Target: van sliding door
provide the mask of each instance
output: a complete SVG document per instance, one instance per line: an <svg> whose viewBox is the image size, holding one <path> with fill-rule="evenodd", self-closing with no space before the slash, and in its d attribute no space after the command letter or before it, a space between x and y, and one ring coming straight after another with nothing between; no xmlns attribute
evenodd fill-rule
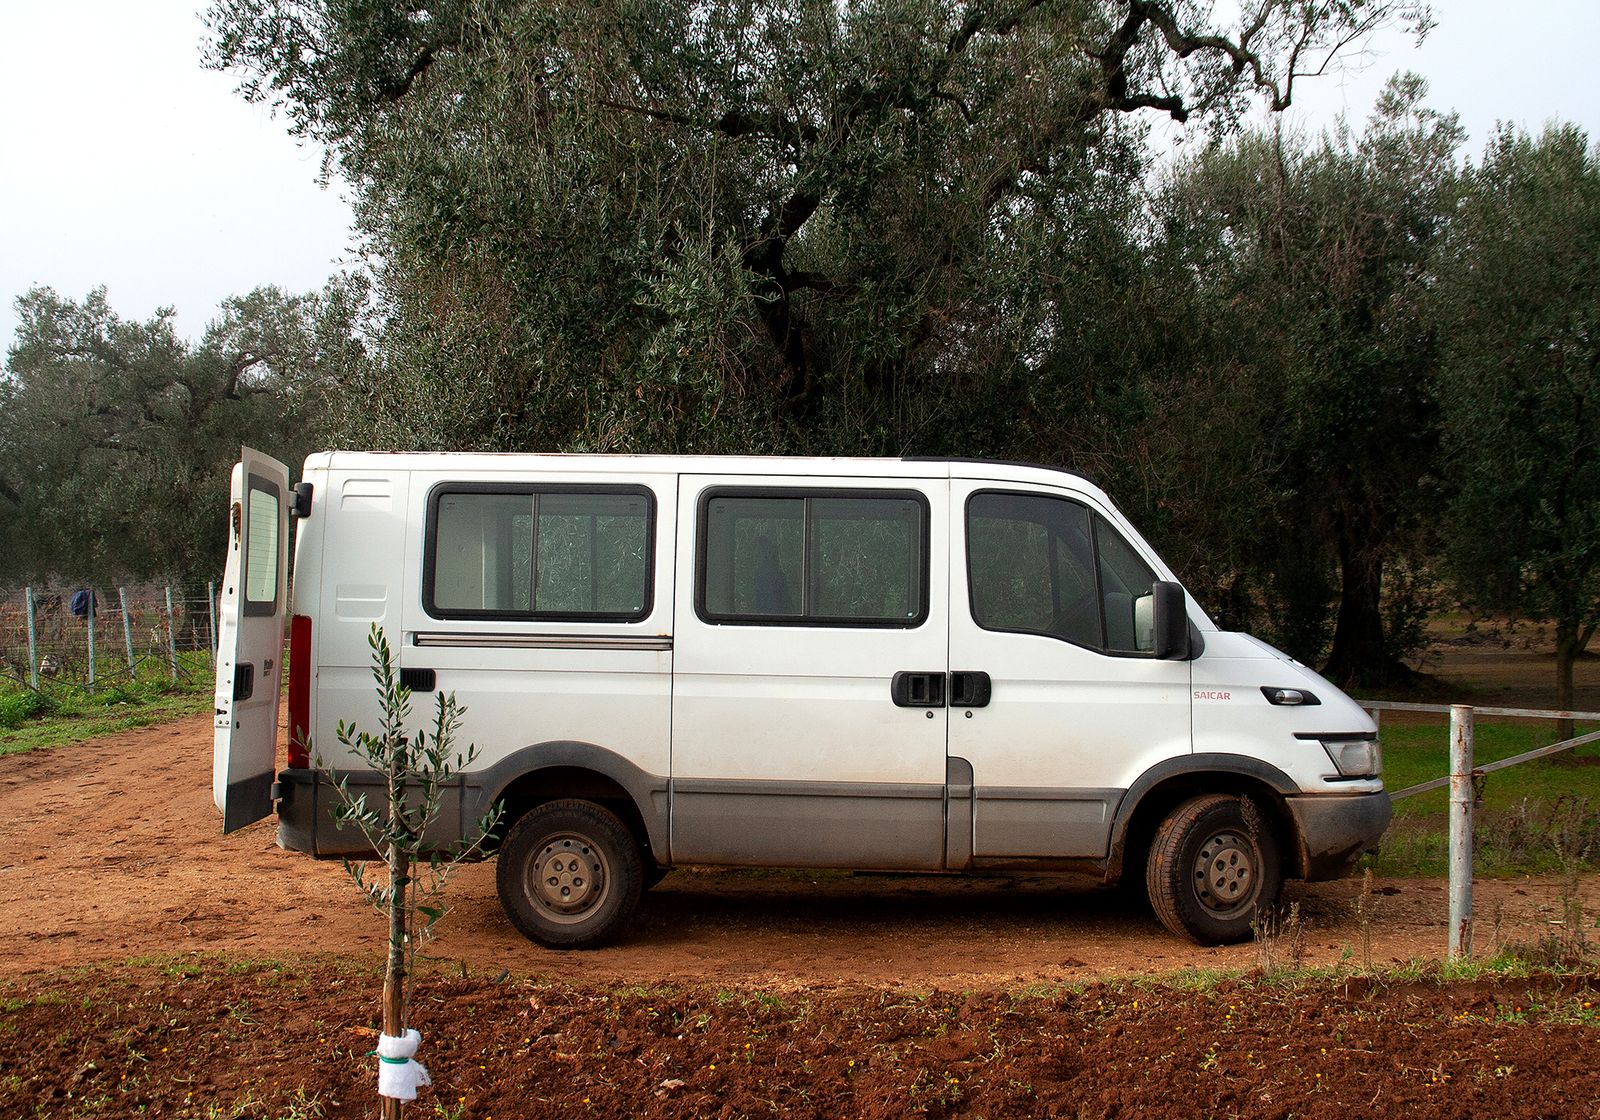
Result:
<svg viewBox="0 0 1600 1120"><path fill-rule="evenodd" d="M693 558L693 573L679 580L672 721L672 845L674 862L938 870L944 863L947 605L947 483L942 480L848 477L763 479L685 475L680 484L679 556Z"/></svg>

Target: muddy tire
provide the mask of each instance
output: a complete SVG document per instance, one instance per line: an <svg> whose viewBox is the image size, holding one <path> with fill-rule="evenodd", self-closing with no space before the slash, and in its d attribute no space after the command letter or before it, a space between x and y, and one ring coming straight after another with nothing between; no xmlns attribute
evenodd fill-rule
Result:
<svg viewBox="0 0 1600 1120"><path fill-rule="evenodd" d="M635 909L642 889L641 852L626 826L611 811L585 800L557 800L536 807L513 824L499 851L496 880L501 903L513 925L528 938L547 947L569 949L596 947L617 936Z"/></svg>
<svg viewBox="0 0 1600 1120"><path fill-rule="evenodd" d="M1282 884L1279 844L1270 824L1240 796L1204 795L1182 803L1162 823L1153 837L1146 869L1146 883L1152 909L1165 927L1202 945L1228 944L1250 939L1258 915L1268 913L1276 905Z"/></svg>

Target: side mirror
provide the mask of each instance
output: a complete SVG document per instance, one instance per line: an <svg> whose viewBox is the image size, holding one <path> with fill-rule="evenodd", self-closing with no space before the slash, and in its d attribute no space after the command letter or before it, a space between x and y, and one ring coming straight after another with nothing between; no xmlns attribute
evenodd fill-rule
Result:
<svg viewBox="0 0 1600 1120"><path fill-rule="evenodd" d="M1158 660L1183 660L1188 658L1190 650L1189 625L1185 594L1180 584L1169 581L1157 581L1152 585L1154 634L1153 651Z"/></svg>

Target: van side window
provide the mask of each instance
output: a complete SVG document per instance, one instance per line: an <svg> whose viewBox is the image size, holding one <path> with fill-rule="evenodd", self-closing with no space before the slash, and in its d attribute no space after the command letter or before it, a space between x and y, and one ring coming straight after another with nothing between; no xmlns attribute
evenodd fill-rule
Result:
<svg viewBox="0 0 1600 1120"><path fill-rule="evenodd" d="M927 506L920 494L896 492L756 492L712 491L701 501L697 609L707 621L817 625L915 626L926 616Z"/></svg>
<svg viewBox="0 0 1600 1120"><path fill-rule="evenodd" d="M1153 645L1150 590L1155 575L1108 523L1076 502L1039 495L992 492L974 494L967 508L967 557L972 616L984 629L1046 635L1091 648L1117 653L1149 652Z"/></svg>
<svg viewBox="0 0 1600 1120"><path fill-rule="evenodd" d="M1102 603L1105 610L1106 649L1113 652L1148 653L1154 649L1153 588L1155 573L1108 523L1096 515L1095 520Z"/></svg>
<svg viewBox="0 0 1600 1120"><path fill-rule="evenodd" d="M434 617L633 620L649 614L653 500L645 490L613 488L594 490L485 486L440 489L431 495L424 603Z"/></svg>

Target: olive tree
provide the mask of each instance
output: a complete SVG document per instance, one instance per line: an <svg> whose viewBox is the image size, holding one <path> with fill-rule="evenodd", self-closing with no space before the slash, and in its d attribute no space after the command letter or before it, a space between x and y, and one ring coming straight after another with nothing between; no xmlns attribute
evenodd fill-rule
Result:
<svg viewBox="0 0 1600 1120"><path fill-rule="evenodd" d="M352 329L363 297L360 285L340 281L318 294L293 296L268 287L226 301L197 344L176 335L171 308L141 322L125 319L112 308L102 287L77 301L37 287L17 299L20 323L0 378L0 521L7 529L0 553L0 578L33 578L52 574L113 580L148 577L203 580L222 565L225 524L209 513L227 506L228 465L241 441L267 447L289 460L320 442L322 403L339 379L363 359Z"/></svg>
<svg viewBox="0 0 1600 1120"><path fill-rule="evenodd" d="M1573 664L1600 627L1600 275L1600 155L1579 127L1553 126L1538 137L1506 128L1491 141L1480 163L1468 169L1439 268L1436 304L1443 347L1442 390L1449 469L1455 492L1447 538L1448 555L1464 593L1482 607L1553 623L1556 637L1556 705L1573 706Z"/></svg>
<svg viewBox="0 0 1600 1120"><path fill-rule="evenodd" d="M1176 167L1160 205L1165 219L1163 252L1179 257L1195 287L1202 342L1186 355L1199 365L1178 371L1178 384L1211 389L1210 396L1190 393L1195 415L1173 431L1202 458L1226 464L1214 477L1232 529L1247 534L1233 549L1278 606L1272 629L1292 652L1310 661L1327 649L1326 672L1341 684L1381 685L1403 672L1393 615L1384 617L1385 575L1415 547L1431 520L1430 492L1436 471L1438 338L1426 309L1431 252L1446 225L1462 133L1454 117L1426 108L1422 80L1411 76L1392 80L1360 137L1343 130L1308 144L1274 130L1252 132Z"/></svg>
<svg viewBox="0 0 1600 1120"><path fill-rule="evenodd" d="M337 794L334 816L338 827L355 827L382 863L383 876L370 879L366 861L345 860L346 871L386 922L388 931L383 990L379 1089L384 1120L401 1117L404 1101L415 1099L417 1086L431 1084L425 1067L413 1059L421 1034L408 1022L417 955L445 911L441 894L451 874L462 862L479 857L501 816L498 804L490 807L465 838L443 847L429 836L444 807L447 790L478 755L474 745L458 750L455 743L464 711L452 694L437 693L432 731L411 728L411 692L402 682L385 632L375 623L368 634L379 713L375 732L362 731L355 722L340 721L335 732L347 760L357 762L381 778L383 783L370 804L367 793L353 791L349 776L318 756L316 761Z"/></svg>
<svg viewBox="0 0 1600 1120"><path fill-rule="evenodd" d="M1390 0L1248 0L1229 21L1188 0L909 0L840 4L827 0L652 0L630 5L294 0L216 0L209 13L211 64L237 72L245 96L281 108L297 132L327 144L331 162L353 183L386 318L378 358L357 387L352 421L384 445L679 450L971 451L971 443L996 433L1015 384L1074 375L1070 360L1045 369L1042 352L1065 353L1083 308L1056 306L1034 281L1094 224L1076 221L1099 191L1132 189L1144 167L1140 121L1156 115L1228 129L1253 97L1281 110L1302 80L1382 23L1427 24L1422 5Z"/></svg>

